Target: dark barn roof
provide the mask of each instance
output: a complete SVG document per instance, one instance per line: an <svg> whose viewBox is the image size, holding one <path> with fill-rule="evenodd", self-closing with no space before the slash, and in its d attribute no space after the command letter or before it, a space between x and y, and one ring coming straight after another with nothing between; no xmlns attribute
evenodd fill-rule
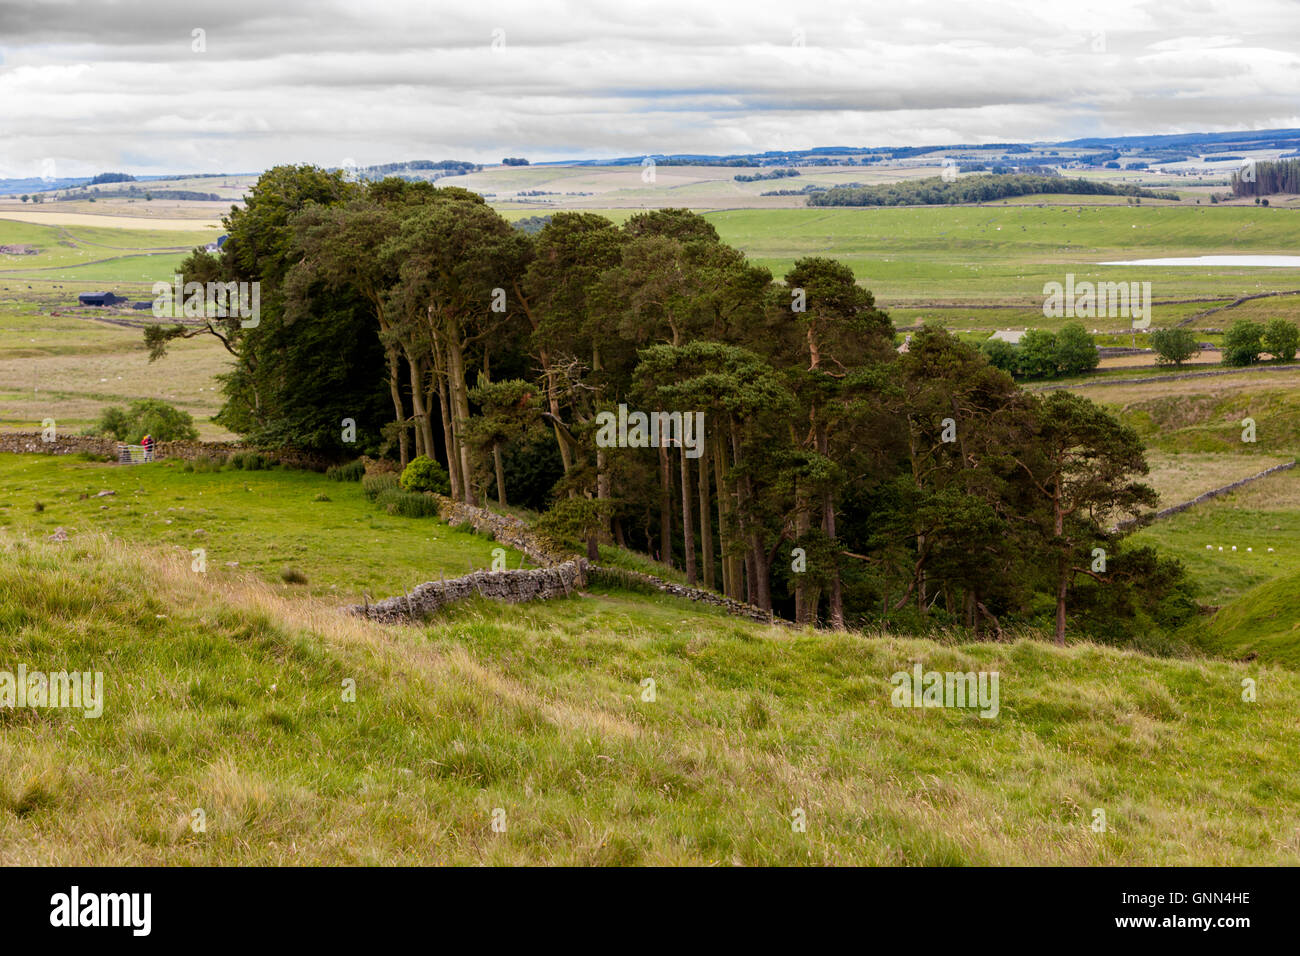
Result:
<svg viewBox="0 0 1300 956"><path fill-rule="evenodd" d="M83 305L91 305L98 306L113 305L126 300L111 292L96 292L92 293L83 293L79 295L79 302Z"/></svg>

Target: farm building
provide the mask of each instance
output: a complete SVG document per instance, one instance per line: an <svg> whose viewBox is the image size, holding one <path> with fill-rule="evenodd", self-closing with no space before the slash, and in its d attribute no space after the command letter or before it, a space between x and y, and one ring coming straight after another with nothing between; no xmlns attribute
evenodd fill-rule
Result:
<svg viewBox="0 0 1300 956"><path fill-rule="evenodd" d="M79 296L79 304L87 306L112 306L127 300L111 292L95 292L93 293L81 293Z"/></svg>

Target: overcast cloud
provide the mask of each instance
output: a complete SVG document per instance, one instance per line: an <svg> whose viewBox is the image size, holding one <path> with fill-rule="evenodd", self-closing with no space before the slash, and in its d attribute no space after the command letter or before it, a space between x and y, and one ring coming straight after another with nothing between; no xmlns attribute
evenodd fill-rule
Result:
<svg viewBox="0 0 1300 956"><path fill-rule="evenodd" d="M732 2L481 2L433 3L333 0L223 0L219 2L0 0L0 177L39 176L53 159L59 175L201 171L254 172L283 161L334 165L448 158L495 163L508 154L539 160L685 152L722 153L832 145L910 145L1068 139L1085 136L1300 126L1300 8L1293 0L1106 2Z"/></svg>

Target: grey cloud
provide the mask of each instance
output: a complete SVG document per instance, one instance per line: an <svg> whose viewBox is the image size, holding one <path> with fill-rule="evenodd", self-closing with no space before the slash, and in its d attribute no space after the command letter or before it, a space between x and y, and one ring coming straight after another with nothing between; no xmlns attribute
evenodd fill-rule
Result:
<svg viewBox="0 0 1300 956"><path fill-rule="evenodd" d="M905 145L1300 124L1294 94L1300 61L1293 6L1283 0L1255 0L1247 15L1223 2L1094 0L1066 7L1015 1L916 5L845 0L804 4L690 0L449 4L235 0L214 4L90 0L76 3L0 1L0 176L29 174L47 155L88 172L128 162L139 172L203 168L255 170L277 161L380 162L416 157L495 160L507 149L538 159L657 152L720 152L828 144ZM190 50L194 28L206 30L206 53ZM492 50L493 30L504 31L505 49Z"/></svg>

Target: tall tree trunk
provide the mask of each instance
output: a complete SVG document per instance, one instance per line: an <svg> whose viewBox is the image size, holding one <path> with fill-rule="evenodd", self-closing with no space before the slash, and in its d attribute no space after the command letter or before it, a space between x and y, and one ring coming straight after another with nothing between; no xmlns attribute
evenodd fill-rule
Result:
<svg viewBox="0 0 1300 956"><path fill-rule="evenodd" d="M664 423L660 422L659 434L657 438L658 451L660 462L660 560L669 567L674 567L672 541L672 490L673 482L668 452L663 440Z"/></svg>
<svg viewBox="0 0 1300 956"><path fill-rule="evenodd" d="M464 430L470 419L463 346L460 340L458 331L453 331L448 343L448 375L452 406L452 428L456 437L455 444L459 453L461 477L464 490L464 500L471 505L477 503L472 481L472 469L468 444L464 439Z"/></svg>
<svg viewBox="0 0 1300 956"><path fill-rule="evenodd" d="M447 461L453 500L463 501L463 489L461 479L460 462L455 443L455 436L452 426L452 413L446 374L437 374L438 400L443 429L444 449Z"/></svg>
<svg viewBox="0 0 1300 956"><path fill-rule="evenodd" d="M385 350L389 379L390 395L394 404L395 421L399 426L398 436L400 461L403 470L409 462L409 454L408 439L404 402L401 394L399 373L400 356L396 348L392 346L386 346Z"/></svg>
<svg viewBox="0 0 1300 956"><path fill-rule="evenodd" d="M744 492L738 503L737 512L741 522L742 536L746 543L747 594L749 602L768 612L772 610L767 557L762 546L761 528L746 515L754 500L752 480L747 474L739 480ZM733 421L731 432L733 452L738 467L742 461L739 432Z"/></svg>
<svg viewBox="0 0 1300 956"><path fill-rule="evenodd" d="M803 626L809 623L808 588L806 573L794 572L795 586L795 621L797 625ZM811 523L805 491L797 485L795 496L795 523L796 537L801 540L809 532Z"/></svg>
<svg viewBox="0 0 1300 956"><path fill-rule="evenodd" d="M744 558L745 550L742 540L743 527L741 522L740 507L741 490L737 484L734 490L726 492L729 530L732 536L729 545L729 556L732 570L733 596L734 600L745 601L746 583L745 577L746 567ZM722 462L733 462L729 455L725 437L719 436L719 449Z"/></svg>
<svg viewBox="0 0 1300 956"><path fill-rule="evenodd" d="M503 466L501 447L500 443L494 443L493 448L493 456L497 488L498 505L503 509L507 506Z"/></svg>
<svg viewBox="0 0 1300 956"><path fill-rule="evenodd" d="M715 585L712 527L712 514L710 505L709 468L709 453L708 442L701 437L701 454L698 460L698 485L703 586L708 589L714 589Z"/></svg>
<svg viewBox="0 0 1300 956"><path fill-rule="evenodd" d="M545 378L548 409L553 417L552 426L559 448L564 474L568 474L573 467L572 451L568 444L563 437L558 423L561 419L558 392L557 376L551 365L548 351L542 348L539 352L539 357L542 364Z"/></svg>
<svg viewBox="0 0 1300 956"><path fill-rule="evenodd" d="M596 454L597 464L597 499L603 501L610 499L610 477L608 471L608 460L606 450L597 446ZM601 519L602 525L601 538L606 541L611 541L611 515L602 510Z"/></svg>
<svg viewBox="0 0 1300 956"><path fill-rule="evenodd" d="M417 453L433 457L434 444L429 409L425 399L426 395L424 382L425 368L423 360L413 358L408 354L409 373L412 395L412 401L416 427L418 431Z"/></svg>
<svg viewBox="0 0 1300 956"><path fill-rule="evenodd" d="M727 458L723 437L719 434L713 438L713 469L715 478L722 577L722 589L724 594L731 598L736 599L737 590L731 540L731 518L730 497L726 489L725 478Z"/></svg>
<svg viewBox="0 0 1300 956"><path fill-rule="evenodd" d="M1068 556L1064 550L1064 515L1059 488L1060 480L1059 475L1054 489L1053 502L1054 524L1055 533L1058 540L1058 547L1062 548L1061 554L1058 560L1058 572L1056 604L1055 640L1058 645L1065 645L1066 602L1069 568Z"/></svg>
<svg viewBox="0 0 1300 956"><path fill-rule="evenodd" d="M772 610L770 587L770 570L757 525L751 523L750 534L754 573L754 599L750 601L769 614Z"/></svg>
<svg viewBox="0 0 1300 956"><path fill-rule="evenodd" d="M693 496L689 464L684 443L680 449L682 520L686 574L688 586L696 586L698 582L695 548L694 526L691 502Z"/></svg>
<svg viewBox="0 0 1300 956"><path fill-rule="evenodd" d="M829 624L834 628L841 631L844 627L844 616L842 582L838 562L831 569L831 579L828 600ZM837 556L839 552L837 538L836 519L833 490L827 488L823 496L822 528L832 544L831 553ZM823 423L819 436L819 450L823 456L829 458L829 440L826 427Z"/></svg>

